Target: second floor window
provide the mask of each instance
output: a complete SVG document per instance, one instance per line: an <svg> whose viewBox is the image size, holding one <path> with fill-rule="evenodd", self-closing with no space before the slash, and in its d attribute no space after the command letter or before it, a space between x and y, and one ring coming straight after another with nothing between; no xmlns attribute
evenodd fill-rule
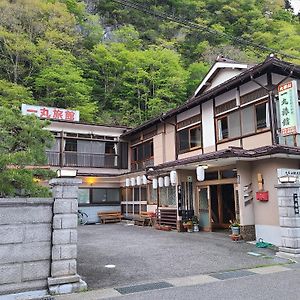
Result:
<svg viewBox="0 0 300 300"><path fill-rule="evenodd" d="M239 110L230 113L224 116L217 118L216 124L218 141L237 138L247 135L254 134L269 128L268 103L266 102L248 106Z"/></svg>
<svg viewBox="0 0 300 300"><path fill-rule="evenodd" d="M178 145L178 149L181 153L196 149L201 147L202 145L202 132L201 123L197 125L192 127L182 129L177 131Z"/></svg>
<svg viewBox="0 0 300 300"><path fill-rule="evenodd" d="M136 146L132 147L131 151L132 155L132 162L134 162L143 161L151 158L152 156L153 158L153 144L152 140L143 143Z"/></svg>

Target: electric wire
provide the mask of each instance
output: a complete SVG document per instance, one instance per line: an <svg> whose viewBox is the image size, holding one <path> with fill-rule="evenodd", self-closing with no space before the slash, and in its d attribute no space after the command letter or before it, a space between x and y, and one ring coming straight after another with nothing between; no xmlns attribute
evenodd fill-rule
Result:
<svg viewBox="0 0 300 300"><path fill-rule="evenodd" d="M165 13L161 12L156 12L140 4L136 3L126 0L112 0L112 1L127 7L129 7L145 13L161 19L167 20L178 24L184 27L195 30L199 30L206 33L214 35L218 35L227 38L232 41L238 42L251 47L256 48L263 51L270 52L274 54L278 54L283 57L300 60L300 57L282 52L282 51L278 50L265 46L259 44L253 41L238 37L235 37L227 33L216 30L211 28L204 25L194 23L188 20L178 17L169 15Z"/></svg>

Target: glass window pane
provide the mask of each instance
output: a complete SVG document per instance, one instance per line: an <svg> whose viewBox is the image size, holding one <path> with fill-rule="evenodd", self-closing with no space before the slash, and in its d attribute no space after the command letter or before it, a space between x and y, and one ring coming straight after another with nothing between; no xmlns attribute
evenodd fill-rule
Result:
<svg viewBox="0 0 300 300"><path fill-rule="evenodd" d="M152 183L149 188L150 193L149 204L156 204L157 202L157 189L153 189L152 187Z"/></svg>
<svg viewBox="0 0 300 300"><path fill-rule="evenodd" d="M254 106L250 106L246 108L245 108L241 111L242 121L242 135L250 134L255 132L255 128L254 111Z"/></svg>
<svg viewBox="0 0 300 300"><path fill-rule="evenodd" d="M222 140L228 138L228 126L227 117L225 117L223 118L218 120L218 132L219 140Z"/></svg>
<svg viewBox="0 0 300 300"><path fill-rule="evenodd" d="M147 201L147 188L145 187L141 187L141 201Z"/></svg>
<svg viewBox="0 0 300 300"><path fill-rule="evenodd" d="M139 192L139 188L134 188L134 201L139 201L140 197L138 196L140 195Z"/></svg>
<svg viewBox="0 0 300 300"><path fill-rule="evenodd" d="M78 203L81 204L86 204L90 203L90 190L88 189L78 189Z"/></svg>
<svg viewBox="0 0 300 300"><path fill-rule="evenodd" d="M132 157L132 161L137 161L137 148L136 147L131 149Z"/></svg>
<svg viewBox="0 0 300 300"><path fill-rule="evenodd" d="M107 190L106 188L107 194L107 201L105 202L109 203L113 203L116 204L120 203L120 189L116 188L108 188Z"/></svg>
<svg viewBox="0 0 300 300"><path fill-rule="evenodd" d="M189 130L187 129L185 129L178 132L179 147L179 151L181 151L188 150L189 148Z"/></svg>
<svg viewBox="0 0 300 300"><path fill-rule="evenodd" d="M143 144L139 145L137 147L137 160L140 161L144 159L143 148Z"/></svg>
<svg viewBox="0 0 300 300"><path fill-rule="evenodd" d="M192 148L197 147L201 147L201 139L202 141L201 134L201 126L200 126L190 129L190 147Z"/></svg>
<svg viewBox="0 0 300 300"><path fill-rule="evenodd" d="M150 158L151 156L151 144L150 142L146 142L145 144L144 142L144 159Z"/></svg>
<svg viewBox="0 0 300 300"><path fill-rule="evenodd" d="M228 134L229 138L233 138L238 137L241 135L240 124L240 115L239 110L228 115L228 122L229 132Z"/></svg>
<svg viewBox="0 0 300 300"><path fill-rule="evenodd" d="M100 188L93 188L92 191L92 203L106 204L107 202L107 200L106 189Z"/></svg>
<svg viewBox="0 0 300 300"><path fill-rule="evenodd" d="M266 107L266 103L263 103L255 106L256 110L256 129L262 129L267 127L267 120L266 116L267 112Z"/></svg>
<svg viewBox="0 0 300 300"><path fill-rule="evenodd" d="M77 140L75 139L66 139L65 142L65 151L70 151L77 152Z"/></svg>

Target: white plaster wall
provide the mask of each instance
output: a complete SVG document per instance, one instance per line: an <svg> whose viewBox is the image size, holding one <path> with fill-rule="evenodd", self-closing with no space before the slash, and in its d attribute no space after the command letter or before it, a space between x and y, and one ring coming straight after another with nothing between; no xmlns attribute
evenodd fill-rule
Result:
<svg viewBox="0 0 300 300"><path fill-rule="evenodd" d="M251 92L260 88L262 87L256 83L251 81L245 84L240 86L240 94L241 96ZM258 82L263 85L267 85L267 75L264 75L254 79Z"/></svg>
<svg viewBox="0 0 300 300"><path fill-rule="evenodd" d="M220 95L215 98L215 105L217 106L222 104L226 102L236 98L237 89L233 89L229 91Z"/></svg>
<svg viewBox="0 0 300 300"><path fill-rule="evenodd" d="M180 122L184 120L200 114L200 107L199 105L197 106L192 108L177 115L177 122Z"/></svg>
<svg viewBox="0 0 300 300"><path fill-rule="evenodd" d="M203 143L203 148L205 148L210 147L215 145L215 138L214 121L213 100L210 100L202 104L202 123Z"/></svg>
<svg viewBox="0 0 300 300"><path fill-rule="evenodd" d="M229 69L224 69L219 72L218 74L213 80L210 87L206 89L209 90L236 76L245 70L237 69L231 69L227 68Z"/></svg>
<svg viewBox="0 0 300 300"><path fill-rule="evenodd" d="M272 73L272 82L275 86L276 85L287 76L283 76L278 74ZM284 82L288 82L296 79L294 78L288 77L288 78L284 80ZM298 91L300 88L300 80L296 80L297 82Z"/></svg>
<svg viewBox="0 0 300 300"><path fill-rule="evenodd" d="M262 237L263 241L271 243L277 246L281 246L281 241L280 226L262 225L255 225L256 238L257 242L260 237L261 239Z"/></svg>

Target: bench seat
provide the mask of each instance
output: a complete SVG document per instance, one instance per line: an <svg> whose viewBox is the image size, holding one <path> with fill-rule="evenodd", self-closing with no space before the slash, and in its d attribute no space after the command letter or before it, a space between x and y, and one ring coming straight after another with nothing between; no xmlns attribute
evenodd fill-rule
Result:
<svg viewBox="0 0 300 300"><path fill-rule="evenodd" d="M108 222L119 222L121 221L123 217L121 213L121 212L114 211L111 211L107 212L98 212L97 215L99 216L100 220L100 222L104 224Z"/></svg>

